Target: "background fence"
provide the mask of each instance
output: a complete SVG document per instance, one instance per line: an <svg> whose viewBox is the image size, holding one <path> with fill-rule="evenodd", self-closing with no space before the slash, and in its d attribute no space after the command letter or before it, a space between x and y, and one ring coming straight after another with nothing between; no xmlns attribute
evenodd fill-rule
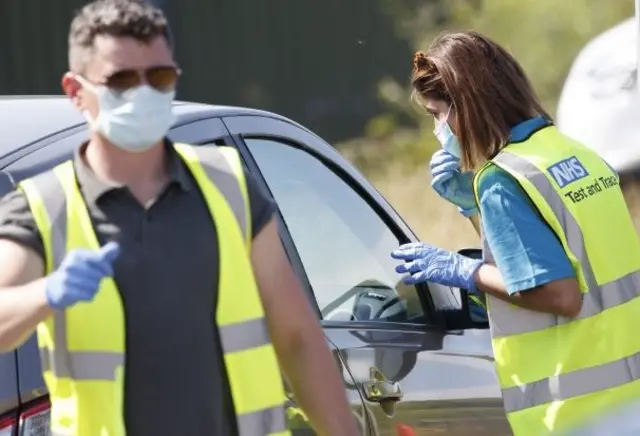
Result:
<svg viewBox="0 0 640 436"><path fill-rule="evenodd" d="M177 45L177 58L184 72L178 98L200 102L258 107L279 112L315 129L333 141L359 135L365 122L382 110L375 86L386 75L406 82L411 54L409 43L395 35L392 17L384 13L383 2L376 0L334 0L312 1L286 0L156 0L168 14ZM73 11L85 4L85 0L1 0L0 5L0 94L60 94L60 75L67 69L67 33Z"/></svg>

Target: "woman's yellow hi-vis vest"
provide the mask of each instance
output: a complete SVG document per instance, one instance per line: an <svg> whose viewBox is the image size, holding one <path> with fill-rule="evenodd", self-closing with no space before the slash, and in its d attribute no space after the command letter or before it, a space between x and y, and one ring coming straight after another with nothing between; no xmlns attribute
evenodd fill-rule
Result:
<svg viewBox="0 0 640 436"><path fill-rule="evenodd" d="M243 169L237 151L228 147L194 147L178 144L174 146L193 175L207 203L212 219L218 229L220 279L216 321L224 354L224 360L235 412L239 436L288 436L283 405L286 398L276 356L268 336L263 309L250 262L251 222ZM104 279L93 302L79 304L58 313L37 327L44 375L52 403L51 418L52 433L56 436L124 436L126 432L123 419L123 391L125 348L125 325L120 296L113 279ZM78 188L72 163L68 161L48 172L22 182L19 187L26 195L45 247L47 274L56 269L69 251L75 249L98 249L99 245L86 205Z"/></svg>
<svg viewBox="0 0 640 436"><path fill-rule="evenodd" d="M477 173L474 182L476 197L479 178L490 165L496 165L512 175L528 195L544 219L560 240L574 268L583 296L583 306L579 315L573 319L521 309L490 296L488 300L490 325L497 371L508 419L516 436L538 436L563 433L581 426L634 399L640 399L640 244L615 173L595 152L563 135L552 126L538 131L524 142L510 144ZM484 241L485 261L493 262L489 241Z"/></svg>

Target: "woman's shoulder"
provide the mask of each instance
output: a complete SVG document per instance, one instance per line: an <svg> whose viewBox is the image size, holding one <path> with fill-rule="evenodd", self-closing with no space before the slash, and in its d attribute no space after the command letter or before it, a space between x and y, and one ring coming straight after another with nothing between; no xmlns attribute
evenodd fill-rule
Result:
<svg viewBox="0 0 640 436"><path fill-rule="evenodd" d="M526 194L514 177L506 171L498 166L496 165L490 164L483 169L477 182L478 196L482 203L483 197L494 194L502 194L507 193L527 198Z"/></svg>

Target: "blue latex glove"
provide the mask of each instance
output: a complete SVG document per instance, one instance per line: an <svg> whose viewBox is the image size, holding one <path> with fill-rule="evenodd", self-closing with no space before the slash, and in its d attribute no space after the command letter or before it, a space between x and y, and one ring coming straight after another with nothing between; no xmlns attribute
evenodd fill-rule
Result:
<svg viewBox="0 0 640 436"><path fill-rule="evenodd" d="M404 283L409 285L427 281L457 288L467 289L471 292L477 292L473 277L475 272L483 262L478 259L474 259L420 242L402 245L391 253L392 258L406 261L396 267L396 272L412 274L403 279Z"/></svg>
<svg viewBox="0 0 640 436"><path fill-rule="evenodd" d="M113 275L113 263L120 253L120 245L115 242L109 242L99 250L76 250L70 251L62 262L59 268L46 279L45 288L46 299L50 307L56 310L62 310L81 301L92 301L98 290L102 279Z"/></svg>
<svg viewBox="0 0 640 436"><path fill-rule="evenodd" d="M460 163L459 159L443 149L434 152L430 164L430 168L432 176L432 180L431 184L433 188L439 195L457 206L461 214L467 217L477 215L478 211L473 191L473 173L469 171L465 172L460 172Z"/></svg>

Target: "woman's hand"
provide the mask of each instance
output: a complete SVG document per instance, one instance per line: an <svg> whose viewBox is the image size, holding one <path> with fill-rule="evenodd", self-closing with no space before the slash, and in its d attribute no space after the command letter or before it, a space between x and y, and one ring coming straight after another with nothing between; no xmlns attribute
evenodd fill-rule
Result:
<svg viewBox="0 0 640 436"><path fill-rule="evenodd" d="M406 263L396 266L396 273L410 273L410 275L404 278L403 282L409 285L427 281L462 289L475 290L474 273L484 263L480 260L471 258L420 242L402 245L391 253L392 258L402 260Z"/></svg>
<svg viewBox="0 0 640 436"><path fill-rule="evenodd" d="M457 206L461 214L467 217L478 215L478 210L473 191L473 172L460 172L460 160L443 149L434 152L430 164L432 179L431 184L433 188L439 195Z"/></svg>

